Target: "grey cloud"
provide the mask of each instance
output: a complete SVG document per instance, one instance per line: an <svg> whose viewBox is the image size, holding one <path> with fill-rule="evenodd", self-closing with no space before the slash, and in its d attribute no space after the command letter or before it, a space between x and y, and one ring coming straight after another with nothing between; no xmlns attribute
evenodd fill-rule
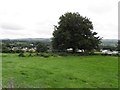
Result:
<svg viewBox="0 0 120 90"><path fill-rule="evenodd" d="M24 29L24 28L18 25L14 24L11 24L5 23L1 25L2 30L3 29L10 30L20 30Z"/></svg>
<svg viewBox="0 0 120 90"><path fill-rule="evenodd" d="M108 4L104 3L100 3L100 5L98 2L97 4L92 6L88 6L88 11L93 13L100 14L111 12L111 11L113 8L113 7L109 2Z"/></svg>

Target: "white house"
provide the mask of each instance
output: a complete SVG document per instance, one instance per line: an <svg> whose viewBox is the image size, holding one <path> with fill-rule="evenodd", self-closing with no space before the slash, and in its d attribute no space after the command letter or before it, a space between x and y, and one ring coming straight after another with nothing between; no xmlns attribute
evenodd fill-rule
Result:
<svg viewBox="0 0 120 90"><path fill-rule="evenodd" d="M102 54L115 55L119 54L118 53L118 51L114 51L106 50L101 50Z"/></svg>

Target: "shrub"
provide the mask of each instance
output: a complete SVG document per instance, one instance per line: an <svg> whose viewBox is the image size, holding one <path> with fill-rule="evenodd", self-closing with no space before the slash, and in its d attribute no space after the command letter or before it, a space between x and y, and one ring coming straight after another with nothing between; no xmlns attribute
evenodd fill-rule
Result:
<svg viewBox="0 0 120 90"><path fill-rule="evenodd" d="M22 51L19 55L19 57L25 57L24 53Z"/></svg>
<svg viewBox="0 0 120 90"><path fill-rule="evenodd" d="M45 53L38 53L35 55L40 56L46 58L50 57L52 55Z"/></svg>
<svg viewBox="0 0 120 90"><path fill-rule="evenodd" d="M50 53L50 56L57 57L59 55L52 53Z"/></svg>
<svg viewBox="0 0 120 90"><path fill-rule="evenodd" d="M60 56L68 56L68 53L64 52L61 52L57 54Z"/></svg>
<svg viewBox="0 0 120 90"><path fill-rule="evenodd" d="M30 52L28 56L32 56L32 54Z"/></svg>

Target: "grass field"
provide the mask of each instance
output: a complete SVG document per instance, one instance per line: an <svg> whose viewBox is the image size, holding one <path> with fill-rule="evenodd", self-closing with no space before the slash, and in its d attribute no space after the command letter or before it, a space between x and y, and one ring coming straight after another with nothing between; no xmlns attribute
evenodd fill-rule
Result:
<svg viewBox="0 0 120 90"><path fill-rule="evenodd" d="M3 88L4 87L11 87L11 85L15 88L20 88L18 87L25 88L117 88L118 86L118 57L112 56L68 56L54 57L44 58L39 56L29 57L19 57L15 54L3 54L2 65Z"/></svg>

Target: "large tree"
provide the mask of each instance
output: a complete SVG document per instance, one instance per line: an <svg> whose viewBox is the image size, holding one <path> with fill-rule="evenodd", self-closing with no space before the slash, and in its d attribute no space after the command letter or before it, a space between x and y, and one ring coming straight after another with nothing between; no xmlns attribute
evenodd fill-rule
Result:
<svg viewBox="0 0 120 90"><path fill-rule="evenodd" d="M91 21L86 17L81 16L79 13L73 13L70 12L66 13L59 18L59 21L57 27L55 24L54 29L55 29L53 33L53 37L52 44L54 49L57 50L65 50L69 48L72 48L74 54L74 51L75 53L77 49L82 49L86 51L90 51L94 49L97 49L99 45L98 45L100 42L101 38L99 36L95 36L98 34L95 32L93 32L93 25Z"/></svg>

